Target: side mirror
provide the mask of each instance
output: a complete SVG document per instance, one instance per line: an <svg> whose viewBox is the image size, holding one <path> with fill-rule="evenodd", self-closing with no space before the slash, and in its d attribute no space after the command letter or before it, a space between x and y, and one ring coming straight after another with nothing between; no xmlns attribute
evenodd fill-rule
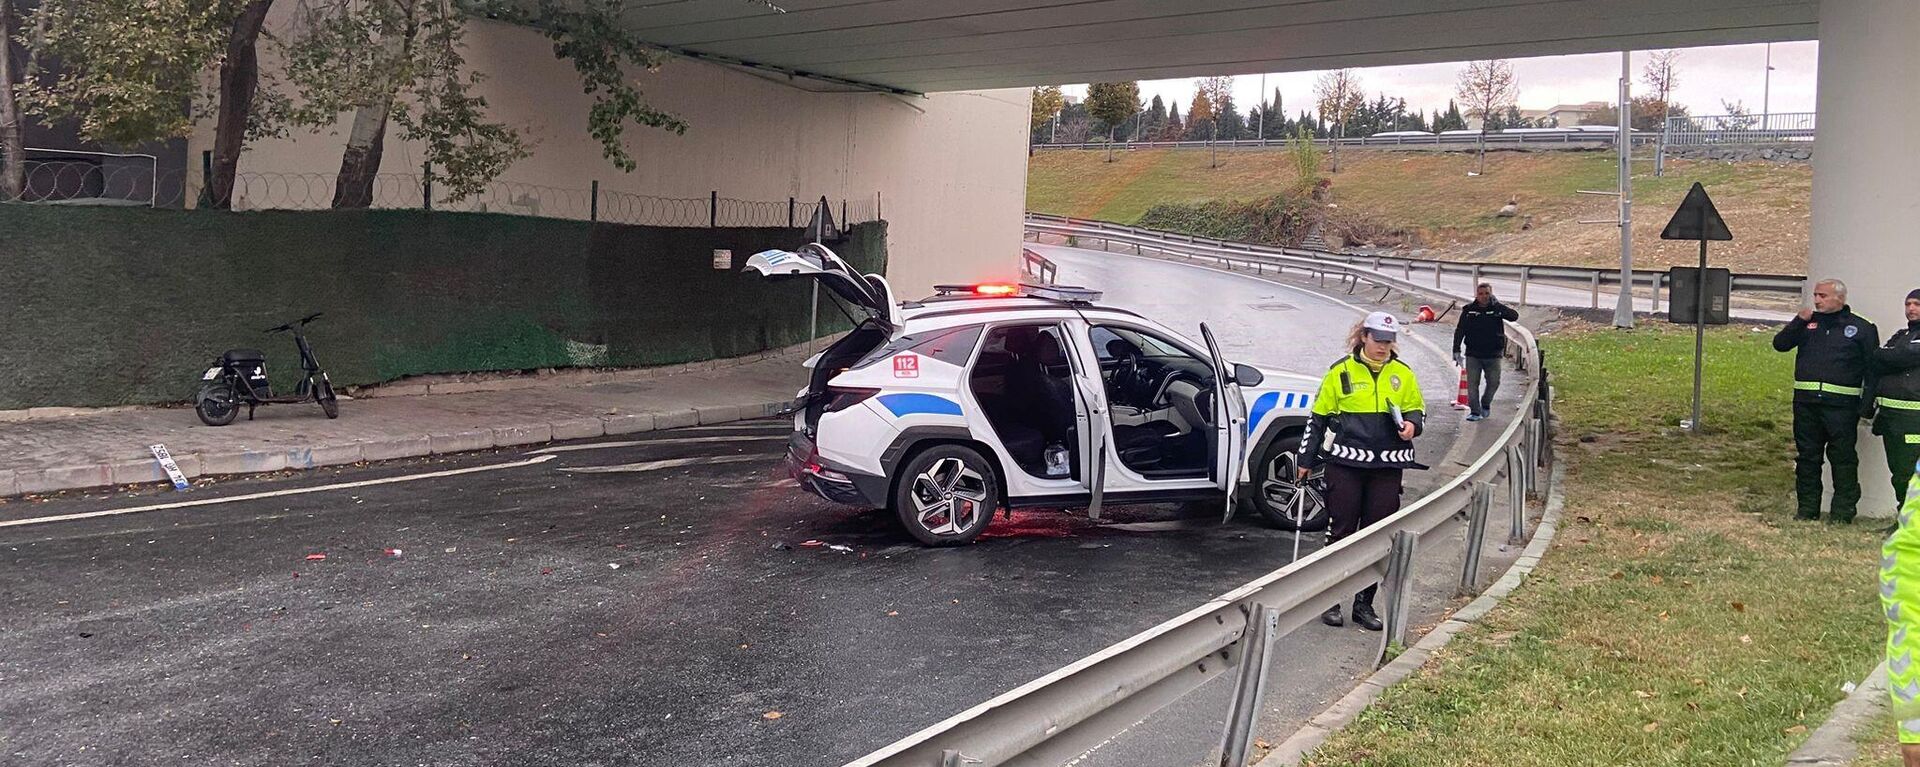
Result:
<svg viewBox="0 0 1920 767"><path fill-rule="evenodd" d="M1235 363L1233 379L1236 384L1242 387L1252 387L1260 385L1264 380L1264 374L1257 369L1244 364Z"/></svg>

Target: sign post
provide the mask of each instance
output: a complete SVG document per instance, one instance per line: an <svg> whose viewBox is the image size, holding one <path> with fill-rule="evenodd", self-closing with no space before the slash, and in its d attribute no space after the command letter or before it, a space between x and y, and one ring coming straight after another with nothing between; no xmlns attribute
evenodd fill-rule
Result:
<svg viewBox="0 0 1920 767"><path fill-rule="evenodd" d="M1688 430L1696 434L1702 431L1702 379L1704 344L1704 328L1708 318L1707 293L1707 244L1709 240L1730 241L1734 238L1701 183L1695 182L1660 235L1664 240L1697 240L1699 244L1699 270L1695 285L1694 323L1696 327L1696 340L1691 420L1687 424Z"/></svg>

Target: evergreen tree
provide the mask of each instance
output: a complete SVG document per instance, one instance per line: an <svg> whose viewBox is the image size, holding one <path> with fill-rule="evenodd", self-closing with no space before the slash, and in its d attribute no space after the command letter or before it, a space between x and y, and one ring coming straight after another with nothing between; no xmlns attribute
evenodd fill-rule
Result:
<svg viewBox="0 0 1920 767"><path fill-rule="evenodd" d="M1433 126L1434 132L1441 132L1455 130L1467 130L1467 124L1456 102L1450 98L1447 112L1442 115L1437 115Z"/></svg>
<svg viewBox="0 0 1920 767"><path fill-rule="evenodd" d="M1244 121L1233 102L1230 94L1223 94L1220 98L1220 103L1215 106L1216 117L1219 122L1219 129L1218 138L1224 140L1236 140L1244 136Z"/></svg>
<svg viewBox="0 0 1920 767"><path fill-rule="evenodd" d="M1166 105L1160 95L1155 95L1152 99L1138 137L1150 140L1156 138L1163 129L1167 121L1168 115Z"/></svg>
<svg viewBox="0 0 1920 767"><path fill-rule="evenodd" d="M1177 103L1169 106L1167 122L1161 128L1159 140L1176 141L1182 138L1184 131L1183 121L1178 111Z"/></svg>

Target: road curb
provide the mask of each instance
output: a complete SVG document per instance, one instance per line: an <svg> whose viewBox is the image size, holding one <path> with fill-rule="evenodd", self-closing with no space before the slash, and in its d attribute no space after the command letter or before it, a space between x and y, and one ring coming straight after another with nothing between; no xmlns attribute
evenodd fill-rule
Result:
<svg viewBox="0 0 1920 767"><path fill-rule="evenodd" d="M1849 695L1836 705L1828 718L1786 760L1786 765L1809 765L1819 767L1840 767L1853 764L1858 756L1859 744L1855 737L1857 730L1881 711L1887 703L1888 693L1887 666L1884 659Z"/></svg>
<svg viewBox="0 0 1920 767"><path fill-rule="evenodd" d="M1292 767L1337 732L1350 724L1385 691L1416 673L1459 632L1483 617L1522 583L1539 562L1554 538L1564 502L1562 490L1563 464L1556 463L1548 479L1548 496L1542 518L1523 553L1495 583L1468 604L1449 616L1412 647L1362 681L1357 687L1314 717L1257 763L1254 767Z"/></svg>
<svg viewBox="0 0 1920 767"><path fill-rule="evenodd" d="M347 441L209 454L174 455L183 474L189 478L216 475L230 476L314 468L433 455L442 455L610 435L627 434L761 418L776 414L792 400L782 399L651 412L610 415L599 418L569 418L548 423L527 423L450 432ZM0 470L0 497L168 481L156 461L126 460L26 470Z"/></svg>

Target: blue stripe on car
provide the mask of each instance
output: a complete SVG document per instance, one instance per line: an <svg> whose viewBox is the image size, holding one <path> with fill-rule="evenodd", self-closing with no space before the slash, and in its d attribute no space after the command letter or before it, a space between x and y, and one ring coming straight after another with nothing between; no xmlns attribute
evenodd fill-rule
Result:
<svg viewBox="0 0 1920 767"><path fill-rule="evenodd" d="M962 411L958 403L940 396L920 393L885 394L878 397L879 402L897 417L918 414L962 416Z"/></svg>
<svg viewBox="0 0 1920 767"><path fill-rule="evenodd" d="M1258 397L1251 408L1248 423L1248 436L1254 435L1259 424L1280 400L1278 392L1269 392ZM1293 395L1288 394L1289 404Z"/></svg>

